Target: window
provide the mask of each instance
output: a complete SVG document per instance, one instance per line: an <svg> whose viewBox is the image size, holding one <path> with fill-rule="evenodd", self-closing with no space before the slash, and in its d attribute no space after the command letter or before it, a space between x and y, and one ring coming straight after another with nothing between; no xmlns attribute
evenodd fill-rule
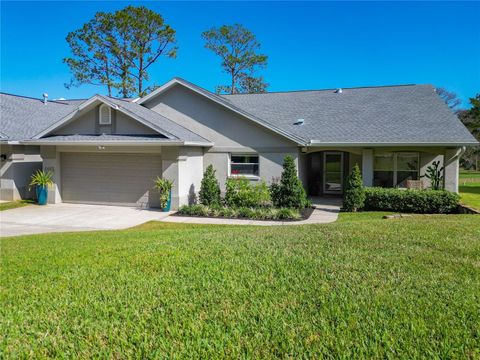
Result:
<svg viewBox="0 0 480 360"><path fill-rule="evenodd" d="M99 108L99 124L102 125L110 125L111 123L111 109L108 105L104 104L102 104Z"/></svg>
<svg viewBox="0 0 480 360"><path fill-rule="evenodd" d="M237 176L235 175L242 176L259 176L259 155L246 155L232 154L230 161L230 175Z"/></svg>
<svg viewBox="0 0 480 360"><path fill-rule="evenodd" d="M406 180L419 180L419 153L392 153L387 153L375 154L374 161L374 186L387 187L406 187Z"/></svg>

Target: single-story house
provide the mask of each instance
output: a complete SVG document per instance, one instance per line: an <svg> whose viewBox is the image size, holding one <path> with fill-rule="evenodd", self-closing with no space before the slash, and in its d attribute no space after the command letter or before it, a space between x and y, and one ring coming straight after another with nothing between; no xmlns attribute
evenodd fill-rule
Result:
<svg viewBox="0 0 480 360"><path fill-rule="evenodd" d="M53 171L55 184L49 190L49 203L63 202L157 207L158 197L153 189L154 179L158 176L173 180L172 208L194 201L198 193L203 172L209 164L213 164L221 187L229 177L245 176L252 181L264 180L270 182L280 177L284 157L291 154L296 160L299 176L310 196L342 195L345 177L356 163L360 165L365 186L406 187L406 181L419 179L433 161L439 160L444 168L445 189L457 192L459 159L466 146L479 144L439 97L431 85L409 85L225 95L218 95L180 78L175 78L144 97L137 99L121 99L98 95L82 100L43 100L1 93L0 143L1 147L1 199L10 200L31 196L28 189L30 175L38 168Z"/></svg>

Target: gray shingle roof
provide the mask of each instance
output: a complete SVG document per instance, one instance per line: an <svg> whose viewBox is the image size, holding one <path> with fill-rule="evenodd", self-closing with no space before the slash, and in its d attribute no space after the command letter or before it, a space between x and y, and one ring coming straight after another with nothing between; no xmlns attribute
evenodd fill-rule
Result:
<svg viewBox="0 0 480 360"><path fill-rule="evenodd" d="M0 132L3 133L8 140L20 140L29 139L75 109L76 106L50 101L45 105L42 100L2 93L0 93Z"/></svg>
<svg viewBox="0 0 480 360"><path fill-rule="evenodd" d="M230 103L309 142L309 141L331 143L446 143L476 143L475 139L438 96L431 85L406 85L402 86L371 87L343 89L342 93L337 93L333 90L306 91L253 94L223 95ZM293 125L299 119L304 119L304 125Z"/></svg>
<svg viewBox="0 0 480 360"><path fill-rule="evenodd" d="M178 139L186 141L210 143L209 141L199 135L180 125L165 117L160 114L141 105L128 101L112 98L102 97L114 103L126 111L135 115L150 123L160 130L159 131L166 135L170 135Z"/></svg>

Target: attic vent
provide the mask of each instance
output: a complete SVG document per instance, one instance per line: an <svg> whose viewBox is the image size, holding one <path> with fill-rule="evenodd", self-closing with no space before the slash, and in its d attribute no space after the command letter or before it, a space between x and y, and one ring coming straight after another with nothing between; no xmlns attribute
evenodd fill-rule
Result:
<svg viewBox="0 0 480 360"><path fill-rule="evenodd" d="M102 125L110 125L111 123L111 109L108 105L104 104L102 104L99 108L99 124Z"/></svg>
<svg viewBox="0 0 480 360"><path fill-rule="evenodd" d="M339 88L335 90L335 93L341 93L339 94L343 93L343 92L342 88Z"/></svg>
<svg viewBox="0 0 480 360"><path fill-rule="evenodd" d="M294 125L303 125L305 120L302 118L298 119L294 122Z"/></svg>

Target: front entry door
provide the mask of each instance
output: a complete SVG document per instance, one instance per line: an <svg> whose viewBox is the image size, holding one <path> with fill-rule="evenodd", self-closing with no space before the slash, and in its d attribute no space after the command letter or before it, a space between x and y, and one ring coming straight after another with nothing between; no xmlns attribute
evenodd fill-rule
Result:
<svg viewBox="0 0 480 360"><path fill-rule="evenodd" d="M326 194L336 194L341 195L343 191L343 152L324 152L323 159L323 192Z"/></svg>

